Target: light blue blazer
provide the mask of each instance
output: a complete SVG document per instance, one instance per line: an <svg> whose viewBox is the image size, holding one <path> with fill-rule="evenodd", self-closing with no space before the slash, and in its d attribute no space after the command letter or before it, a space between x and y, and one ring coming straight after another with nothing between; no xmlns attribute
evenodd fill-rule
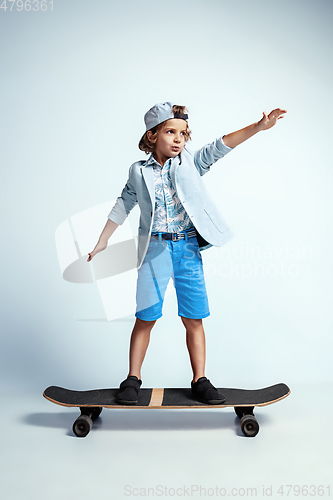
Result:
<svg viewBox="0 0 333 500"><path fill-rule="evenodd" d="M186 145L180 155L171 160L170 174L173 185L181 202L198 232L205 241L199 240L200 250L213 246L223 246L233 235L208 194L201 177L210 170L210 166L233 149L224 144L222 138L218 138L213 142L204 146L193 153L189 151ZM141 160L131 165L127 182L110 213L107 217L117 224L121 225L135 205L139 204L141 212L138 231L138 244L137 265L138 269L142 264L149 244L153 221L155 205L155 194L154 179L152 163L147 160Z"/></svg>

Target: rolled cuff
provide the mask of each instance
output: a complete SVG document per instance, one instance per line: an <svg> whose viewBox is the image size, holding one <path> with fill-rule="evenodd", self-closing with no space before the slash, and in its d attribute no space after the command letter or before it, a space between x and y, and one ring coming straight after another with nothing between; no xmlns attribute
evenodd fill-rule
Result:
<svg viewBox="0 0 333 500"><path fill-rule="evenodd" d="M219 151L223 154L223 156L230 152L233 148L230 147L225 145L223 139L224 136L219 138L216 141L216 146Z"/></svg>
<svg viewBox="0 0 333 500"><path fill-rule="evenodd" d="M127 217L127 215L122 198L118 198L114 206L108 215L108 219L112 220L114 222L119 225L122 225Z"/></svg>

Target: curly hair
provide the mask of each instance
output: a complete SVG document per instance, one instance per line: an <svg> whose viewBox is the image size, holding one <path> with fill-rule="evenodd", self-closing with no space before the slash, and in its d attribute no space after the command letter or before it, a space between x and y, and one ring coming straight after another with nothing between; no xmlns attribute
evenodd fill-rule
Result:
<svg viewBox="0 0 333 500"><path fill-rule="evenodd" d="M153 133L152 134L149 140L146 132L143 136L139 143L139 149L143 151L147 154L151 153L154 151L156 140L157 140L158 132L166 126L166 122L163 122L149 130ZM188 112L185 106L178 105L174 105L172 109L173 113L180 113L184 114ZM185 142L191 139L191 130L190 130L187 122L186 121Z"/></svg>

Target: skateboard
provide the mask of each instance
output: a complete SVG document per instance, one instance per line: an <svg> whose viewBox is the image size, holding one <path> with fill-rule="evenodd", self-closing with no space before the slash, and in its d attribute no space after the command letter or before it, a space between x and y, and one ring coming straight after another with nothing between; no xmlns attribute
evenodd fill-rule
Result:
<svg viewBox="0 0 333 500"><path fill-rule="evenodd" d="M253 412L254 407L270 405L284 399L291 393L287 385L281 383L268 387L255 390L248 390L229 388L222 388L218 389L225 397L225 403L217 405L211 405L195 400L189 388L156 388L152 389L146 388L140 389L137 405L122 405L118 403L116 397L119 389L106 389L83 391L74 391L55 386L50 386L44 391L43 396L53 403L63 406L80 408L81 414L75 421L73 425L73 432L78 437L86 437L93 425L93 421L101 414L103 408L126 409L180 409L219 408L234 407L235 413L240 419L240 427L245 437L255 437L259 431L259 424Z"/></svg>

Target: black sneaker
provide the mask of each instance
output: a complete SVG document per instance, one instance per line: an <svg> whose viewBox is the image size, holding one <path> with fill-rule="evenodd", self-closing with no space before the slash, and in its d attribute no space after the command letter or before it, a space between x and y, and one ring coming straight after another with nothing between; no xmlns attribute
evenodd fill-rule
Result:
<svg viewBox="0 0 333 500"><path fill-rule="evenodd" d="M138 395L142 381L135 376L128 376L120 385L118 394L117 395L117 400L120 404L129 405L136 404L138 400Z"/></svg>
<svg viewBox="0 0 333 500"><path fill-rule="evenodd" d="M211 383L206 377L201 377L195 383L191 382L191 386L192 394L196 399L204 403L209 404L224 404L225 398Z"/></svg>

